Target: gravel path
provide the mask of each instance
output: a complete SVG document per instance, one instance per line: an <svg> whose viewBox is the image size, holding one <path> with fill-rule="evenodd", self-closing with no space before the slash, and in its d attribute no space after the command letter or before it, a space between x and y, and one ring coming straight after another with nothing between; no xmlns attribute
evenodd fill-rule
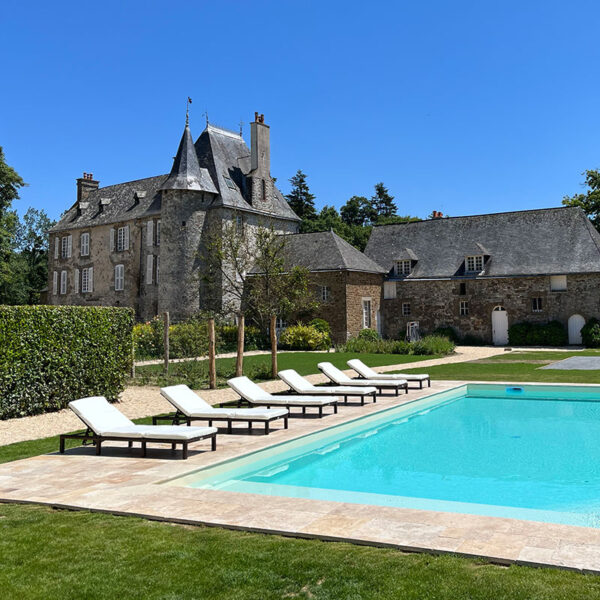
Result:
<svg viewBox="0 0 600 600"><path fill-rule="evenodd" d="M0 446L12 443L57 435L82 428L82 423L69 408L57 412L0 421ZM158 386L133 386L125 389L116 406L128 417L133 419L171 411L172 407L160 394ZM413 363L377 367L376 370L381 372L419 367L427 367L436 365L476 360L493 356L504 352L503 348L483 347L462 347L458 346L454 355L438 359L434 359ZM226 388L215 390L205 390L201 392L202 397L212 404L235 399L236 395L232 390ZM282 391L287 388L280 380L261 383L261 387L268 391ZM306 377L313 383L321 383L325 381L325 376L319 374Z"/></svg>

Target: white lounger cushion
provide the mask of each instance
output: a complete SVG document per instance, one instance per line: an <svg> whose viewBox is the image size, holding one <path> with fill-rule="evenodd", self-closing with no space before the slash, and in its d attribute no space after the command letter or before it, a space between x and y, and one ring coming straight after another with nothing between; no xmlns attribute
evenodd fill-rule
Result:
<svg viewBox="0 0 600 600"><path fill-rule="evenodd" d="M332 381L337 384L355 387L365 387L375 385L374 383L364 379L354 380L349 377L339 369L329 362L324 362L317 365L320 370ZM391 379L383 379L377 381L376 385L381 387L388 387L395 388L404 387L408 382L404 379L396 379L395 381Z"/></svg>
<svg viewBox="0 0 600 600"><path fill-rule="evenodd" d="M110 404L104 397L89 397L70 402L69 406L93 432L100 436L109 437L121 437L125 439L137 438L142 439L162 439L185 440L217 432L217 428L209 427L161 426L143 425L137 425L132 422L115 407Z"/></svg>
<svg viewBox="0 0 600 600"><path fill-rule="evenodd" d="M337 400L334 396L328 398L309 396L278 396L270 394L246 377L244 376L231 379L226 383L244 399L251 403L279 405L285 406L290 405L323 406Z"/></svg>
<svg viewBox="0 0 600 600"><path fill-rule="evenodd" d="M425 381L429 379L429 374L397 374L377 373L358 359L351 359L346 363L361 376L367 379L382 379L399 380L404 379L410 381Z"/></svg>
<svg viewBox="0 0 600 600"><path fill-rule="evenodd" d="M258 421L263 420L267 420L281 416L285 416L289 412L285 409L266 409L258 408L248 409L226 408L213 407L204 400L187 386L183 384L161 388L161 394L182 413L186 416L196 418L217 419L250 418Z"/></svg>
<svg viewBox="0 0 600 600"><path fill-rule="evenodd" d="M340 395L369 395L377 392L376 388L371 386L362 388L355 388L348 386L318 387L313 385L300 375L293 369L288 369L278 373L278 376L291 388L297 393L301 394Z"/></svg>

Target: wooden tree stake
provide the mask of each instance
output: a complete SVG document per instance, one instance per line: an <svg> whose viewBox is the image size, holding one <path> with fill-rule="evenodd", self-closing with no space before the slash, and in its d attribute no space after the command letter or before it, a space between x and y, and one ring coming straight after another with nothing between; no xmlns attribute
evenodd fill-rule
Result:
<svg viewBox="0 0 600 600"><path fill-rule="evenodd" d="M277 338L276 327L277 317L274 315L272 315L270 321L270 334L271 348L272 370L272 376L274 380L277 376L278 369L277 360Z"/></svg>
<svg viewBox="0 0 600 600"><path fill-rule="evenodd" d="M215 357L216 353L215 328L215 321L213 317L208 320L209 348L208 346L209 369L209 389L216 389L216 361Z"/></svg>
<svg viewBox="0 0 600 600"><path fill-rule="evenodd" d="M244 348L245 326L245 318L243 314L240 314L238 318L237 345L236 365L235 372L236 377L239 377L243 375L243 362Z"/></svg>
<svg viewBox="0 0 600 600"><path fill-rule="evenodd" d="M168 375L169 369L169 335L170 321L169 312L163 312L164 326L164 332L163 336L164 348L164 371L165 375Z"/></svg>

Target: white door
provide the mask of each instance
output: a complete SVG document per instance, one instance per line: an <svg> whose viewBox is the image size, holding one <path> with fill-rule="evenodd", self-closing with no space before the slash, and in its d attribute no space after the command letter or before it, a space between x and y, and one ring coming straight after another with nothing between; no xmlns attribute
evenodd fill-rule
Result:
<svg viewBox="0 0 600 600"><path fill-rule="evenodd" d="M495 346L500 346L508 344L508 318L506 310L501 305L494 308L492 315L492 326L493 342Z"/></svg>
<svg viewBox="0 0 600 600"><path fill-rule="evenodd" d="M585 324L585 320L580 314L576 314L569 317L568 322L568 338L569 344L574 345L582 345L582 340L581 329Z"/></svg>

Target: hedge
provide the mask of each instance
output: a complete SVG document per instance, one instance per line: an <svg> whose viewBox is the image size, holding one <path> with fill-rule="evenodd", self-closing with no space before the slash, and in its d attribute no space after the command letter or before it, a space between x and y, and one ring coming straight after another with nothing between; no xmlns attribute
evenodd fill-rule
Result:
<svg viewBox="0 0 600 600"><path fill-rule="evenodd" d="M127 308L54 306L0 306L0 419L38 414L62 409L73 399L96 395L104 396L113 402L123 390L132 364L132 331L134 319L133 311Z"/></svg>
<svg viewBox="0 0 600 600"><path fill-rule="evenodd" d="M600 346L600 321L595 318L590 318L586 323L581 330L582 339L584 346L595 348Z"/></svg>
<svg viewBox="0 0 600 600"><path fill-rule="evenodd" d="M360 335L349 339L346 343L336 347L336 352L357 353L388 354L421 355L447 355L454 352L455 346L454 342L445 337L439 336L425 336L420 341L410 342L404 340L378 339L366 339Z"/></svg>
<svg viewBox="0 0 600 600"><path fill-rule="evenodd" d="M567 344L568 336L564 327L559 321L552 321L546 324L525 322L512 325L509 329L509 344L517 346L563 346Z"/></svg>

